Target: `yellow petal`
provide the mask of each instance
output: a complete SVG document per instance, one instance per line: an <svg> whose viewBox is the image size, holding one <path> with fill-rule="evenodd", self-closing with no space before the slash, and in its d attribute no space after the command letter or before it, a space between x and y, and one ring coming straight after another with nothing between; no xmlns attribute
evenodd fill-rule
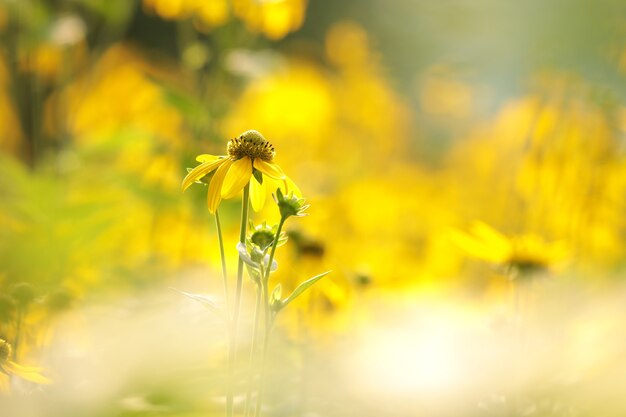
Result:
<svg viewBox="0 0 626 417"><path fill-rule="evenodd" d="M215 213L220 203L221 199L221 192L222 186L224 179L230 168L233 162L230 158L226 158L216 171L209 185L207 197L207 203L208 209L211 213Z"/></svg>
<svg viewBox="0 0 626 417"><path fill-rule="evenodd" d="M284 190L286 195L292 193L298 198L302 198L302 194L300 189L299 188L289 177L285 176L285 179L283 180Z"/></svg>
<svg viewBox="0 0 626 417"><path fill-rule="evenodd" d="M219 167L228 159L226 158L221 158L214 161L206 162L196 167L191 171L187 175L184 179L182 183L182 190L184 191L192 184L203 177Z"/></svg>
<svg viewBox="0 0 626 417"><path fill-rule="evenodd" d="M249 181L252 174L252 162L247 156L233 162L224 180L222 188L222 198L228 199L234 197Z"/></svg>
<svg viewBox="0 0 626 417"><path fill-rule="evenodd" d="M264 176L264 180L268 182L267 186L274 194L277 188L280 188L284 195L288 195L292 193L298 198L302 198L302 194L299 188L289 177L285 176L285 178L281 180L265 177Z"/></svg>
<svg viewBox="0 0 626 417"><path fill-rule="evenodd" d="M201 154L196 157L196 161L202 163L209 162L213 162L223 157L217 156L216 156L208 154Z"/></svg>
<svg viewBox="0 0 626 417"><path fill-rule="evenodd" d="M500 263L505 260L503 254L498 251L494 251L491 247L473 236L457 230L451 230L448 235L449 239L468 254L477 258L496 263Z"/></svg>
<svg viewBox="0 0 626 417"><path fill-rule="evenodd" d="M510 240L504 235L490 226L483 222L476 221L473 225L471 229L473 234L477 237L485 242L485 243L495 247L496 246L505 248L510 249L511 244Z"/></svg>
<svg viewBox="0 0 626 417"><path fill-rule="evenodd" d="M276 164L267 162L257 158L254 161L254 167L260 171L264 174L273 178L281 180L286 177L284 173L280 167Z"/></svg>
<svg viewBox="0 0 626 417"><path fill-rule="evenodd" d="M4 367L9 373L17 376L25 380L41 384L51 384L52 382L50 379L40 374L41 368L21 366L16 363L11 361L7 361L4 365Z"/></svg>
<svg viewBox="0 0 626 417"><path fill-rule="evenodd" d="M250 181L250 199L253 210L256 212L260 211L263 207L265 203L267 191L267 178L264 179L263 183L259 183L253 175Z"/></svg>

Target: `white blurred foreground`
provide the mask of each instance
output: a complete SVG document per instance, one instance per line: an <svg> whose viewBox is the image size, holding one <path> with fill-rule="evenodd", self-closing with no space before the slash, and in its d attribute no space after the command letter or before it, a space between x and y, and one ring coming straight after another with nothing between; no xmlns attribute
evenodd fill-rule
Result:
<svg viewBox="0 0 626 417"><path fill-rule="evenodd" d="M559 281L544 281L523 289L517 314L509 296L495 302L479 301L468 296L458 297L380 296L364 297L355 309L341 313L350 316L348 329L322 340L293 340L293 333L280 327L274 332L265 415L270 416L483 416L539 416L626 415L626 399L622 396L626 372L626 288L614 285L610 288ZM0 397L2 417L179 416L222 415L225 380L225 330L218 319L200 305L170 290L130 300L112 301L83 309L67 317L55 334L41 364L55 380L54 386L39 388L16 381L13 394ZM250 312L246 312L240 345L238 378L239 406L245 396Z"/></svg>

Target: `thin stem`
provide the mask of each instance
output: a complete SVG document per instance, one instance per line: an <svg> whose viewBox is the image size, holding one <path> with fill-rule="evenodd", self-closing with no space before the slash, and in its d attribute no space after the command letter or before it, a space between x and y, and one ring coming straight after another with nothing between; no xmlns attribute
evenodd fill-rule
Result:
<svg viewBox="0 0 626 417"><path fill-rule="evenodd" d="M13 343L13 360L17 362L19 360L20 344L21 340L22 328L23 318L25 314L24 308L20 307L17 314L16 325L15 335Z"/></svg>
<svg viewBox="0 0 626 417"><path fill-rule="evenodd" d="M268 283L265 279L262 284L264 304L264 325L265 329L264 335L259 378L259 385L256 402L255 413L255 417L259 417L262 403L263 391L263 382L265 375L265 371L269 341L270 329L270 313L269 298Z"/></svg>
<svg viewBox="0 0 626 417"><path fill-rule="evenodd" d="M220 219L218 209L215 213L215 218L218 238L220 250L221 261L223 277L224 286L225 302L225 309L227 317L229 316L230 307L230 303L228 283L226 262L225 257L224 244L222 234Z"/></svg>
<svg viewBox="0 0 626 417"><path fill-rule="evenodd" d="M266 267L264 276L262 280L262 285L264 302L265 322L265 331L261 361L259 380L259 388L257 398L255 413L255 417L259 417L262 403L263 391L263 381L265 374L270 333L271 329L271 307L269 301L269 277L271 270L271 266L273 262L276 249L286 218L282 217L279 223L278 227L272 247L268 263Z"/></svg>
<svg viewBox="0 0 626 417"><path fill-rule="evenodd" d="M250 405L254 382L255 359L254 359L257 348L258 339L259 337L258 330L260 322L261 303L262 293L262 288L260 284L256 287L256 298L254 314L254 321L252 335L252 343L251 345L249 362L250 376L248 390L246 396L244 411L244 416L248 416L250 409Z"/></svg>
<svg viewBox="0 0 626 417"><path fill-rule="evenodd" d="M232 417L233 413L233 396L234 382L235 360L237 340L237 332L240 310L243 281L243 260L239 257L238 266L235 299L230 330L229 357L228 356L229 366L229 376L230 374L229 388L227 394L227 400L226 413L227 417ZM248 221L249 197L249 181L243 189L242 209L241 214L240 237L239 242L245 244L246 229Z"/></svg>
<svg viewBox="0 0 626 417"><path fill-rule="evenodd" d="M271 250L268 265L266 266L264 280L266 282L268 282L271 269L272 261L273 263L275 253L283 226L287 218L281 218L277 230L273 244Z"/></svg>

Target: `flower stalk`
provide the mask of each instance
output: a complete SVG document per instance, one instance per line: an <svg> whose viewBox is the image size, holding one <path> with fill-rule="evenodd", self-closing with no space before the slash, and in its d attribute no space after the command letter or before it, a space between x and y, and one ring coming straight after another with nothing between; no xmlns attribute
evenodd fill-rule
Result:
<svg viewBox="0 0 626 417"><path fill-rule="evenodd" d="M243 275L244 263L240 256L238 262L237 277L235 297L229 334L230 336L228 361L229 379L227 397L227 404L226 413L227 417L232 417L233 413L233 405L234 379L236 358L237 338L238 325L240 313L243 284ZM249 183L244 186L243 192L240 231L239 243L245 244L246 232L246 228L248 223L249 201L249 192L250 186Z"/></svg>

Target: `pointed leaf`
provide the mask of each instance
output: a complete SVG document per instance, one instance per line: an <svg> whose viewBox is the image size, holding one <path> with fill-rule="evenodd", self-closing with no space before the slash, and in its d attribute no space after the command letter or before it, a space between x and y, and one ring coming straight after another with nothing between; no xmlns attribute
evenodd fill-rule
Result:
<svg viewBox="0 0 626 417"><path fill-rule="evenodd" d="M221 308L206 295L190 293L179 290L175 288L170 288L173 290L201 304L206 308L211 311L217 315L224 320L224 316Z"/></svg>
<svg viewBox="0 0 626 417"><path fill-rule="evenodd" d="M283 300L281 308L283 308L293 301L305 291L313 285L319 280L323 277L330 273L332 271L328 271L313 277L303 282L284 300Z"/></svg>

